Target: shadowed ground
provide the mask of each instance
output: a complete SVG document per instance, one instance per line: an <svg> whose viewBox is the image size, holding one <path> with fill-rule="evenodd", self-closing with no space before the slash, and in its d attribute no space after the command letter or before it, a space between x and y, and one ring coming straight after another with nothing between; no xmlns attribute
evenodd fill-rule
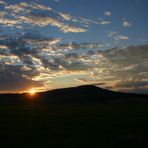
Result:
<svg viewBox="0 0 148 148"><path fill-rule="evenodd" d="M122 104L118 105L108 104L104 105L98 104L80 104L54 105L50 104L46 105L37 105L33 104L28 105L18 104L0 105L0 147L4 148L8 147L21 148L62 148L60 147L69 148L76 148L81 147L88 148L92 147L93 148L116 147L120 148L131 147L144 147L147 145L148 137L148 109L147 105L132 105Z"/></svg>

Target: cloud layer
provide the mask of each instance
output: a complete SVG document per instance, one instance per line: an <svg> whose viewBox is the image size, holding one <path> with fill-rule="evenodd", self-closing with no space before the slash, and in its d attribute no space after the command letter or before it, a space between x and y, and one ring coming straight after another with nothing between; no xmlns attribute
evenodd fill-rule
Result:
<svg viewBox="0 0 148 148"><path fill-rule="evenodd" d="M0 39L0 83L1 81L0 90L3 91L20 91L27 90L29 86L35 87L42 90L50 89L49 87L51 82L54 83L54 78L60 78L65 77L72 75L76 75L80 77L72 80L83 84L88 83L93 83L97 82L104 85L102 87L109 87L116 90L121 90L125 91L132 90L143 89L147 88L148 74L148 67L147 69L148 61L148 45L133 46L129 46L124 48L116 48L105 50L100 49L106 45L99 43L79 43L71 42L63 44L60 38L46 38L38 34L33 34L27 33L19 37L1 36Z"/></svg>
<svg viewBox="0 0 148 148"><path fill-rule="evenodd" d="M35 26L44 27L50 25L56 27L62 31L66 33L69 32L77 33L82 32L86 32L87 30L84 26L85 22L77 23L78 24L73 23L73 17L68 14L67 14L53 10L52 8L44 5L33 3L35 4L23 2L16 4L10 5L2 1L1 2L4 6L4 11L1 12L0 24L8 27L14 27L22 29L24 26L24 24L28 24L30 26Z"/></svg>

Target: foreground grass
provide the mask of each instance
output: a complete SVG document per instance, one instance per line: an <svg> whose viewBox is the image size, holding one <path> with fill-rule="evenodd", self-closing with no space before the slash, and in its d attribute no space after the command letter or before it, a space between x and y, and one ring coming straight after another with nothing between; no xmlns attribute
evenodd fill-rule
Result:
<svg viewBox="0 0 148 148"><path fill-rule="evenodd" d="M148 107L145 105L103 105L95 104L87 105L89 104L73 105L39 105L31 104L29 105L0 105L0 147L3 148L11 147L12 148L59 148L76 148L80 147L89 148L101 148L108 147L106 148L114 147L122 148L129 147L144 147L147 145L148 137Z"/></svg>

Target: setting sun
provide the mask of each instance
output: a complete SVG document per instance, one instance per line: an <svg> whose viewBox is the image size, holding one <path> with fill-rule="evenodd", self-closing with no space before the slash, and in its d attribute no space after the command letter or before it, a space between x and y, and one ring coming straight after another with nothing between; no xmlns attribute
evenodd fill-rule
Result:
<svg viewBox="0 0 148 148"><path fill-rule="evenodd" d="M37 92L33 89L32 89L28 92L32 95L35 95L36 93Z"/></svg>

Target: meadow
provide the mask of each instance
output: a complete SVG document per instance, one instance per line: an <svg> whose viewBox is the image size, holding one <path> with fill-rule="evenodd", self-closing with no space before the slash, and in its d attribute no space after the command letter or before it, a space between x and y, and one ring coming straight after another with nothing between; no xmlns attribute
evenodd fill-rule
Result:
<svg viewBox="0 0 148 148"><path fill-rule="evenodd" d="M14 148L63 148L77 148L81 147L88 148L106 148L104 147L111 148L119 147L117 148L134 147L145 147L148 142L148 109L147 105L129 104L64 104L37 104L31 103L29 104L10 104L0 105L0 148L8 148L6 147Z"/></svg>

